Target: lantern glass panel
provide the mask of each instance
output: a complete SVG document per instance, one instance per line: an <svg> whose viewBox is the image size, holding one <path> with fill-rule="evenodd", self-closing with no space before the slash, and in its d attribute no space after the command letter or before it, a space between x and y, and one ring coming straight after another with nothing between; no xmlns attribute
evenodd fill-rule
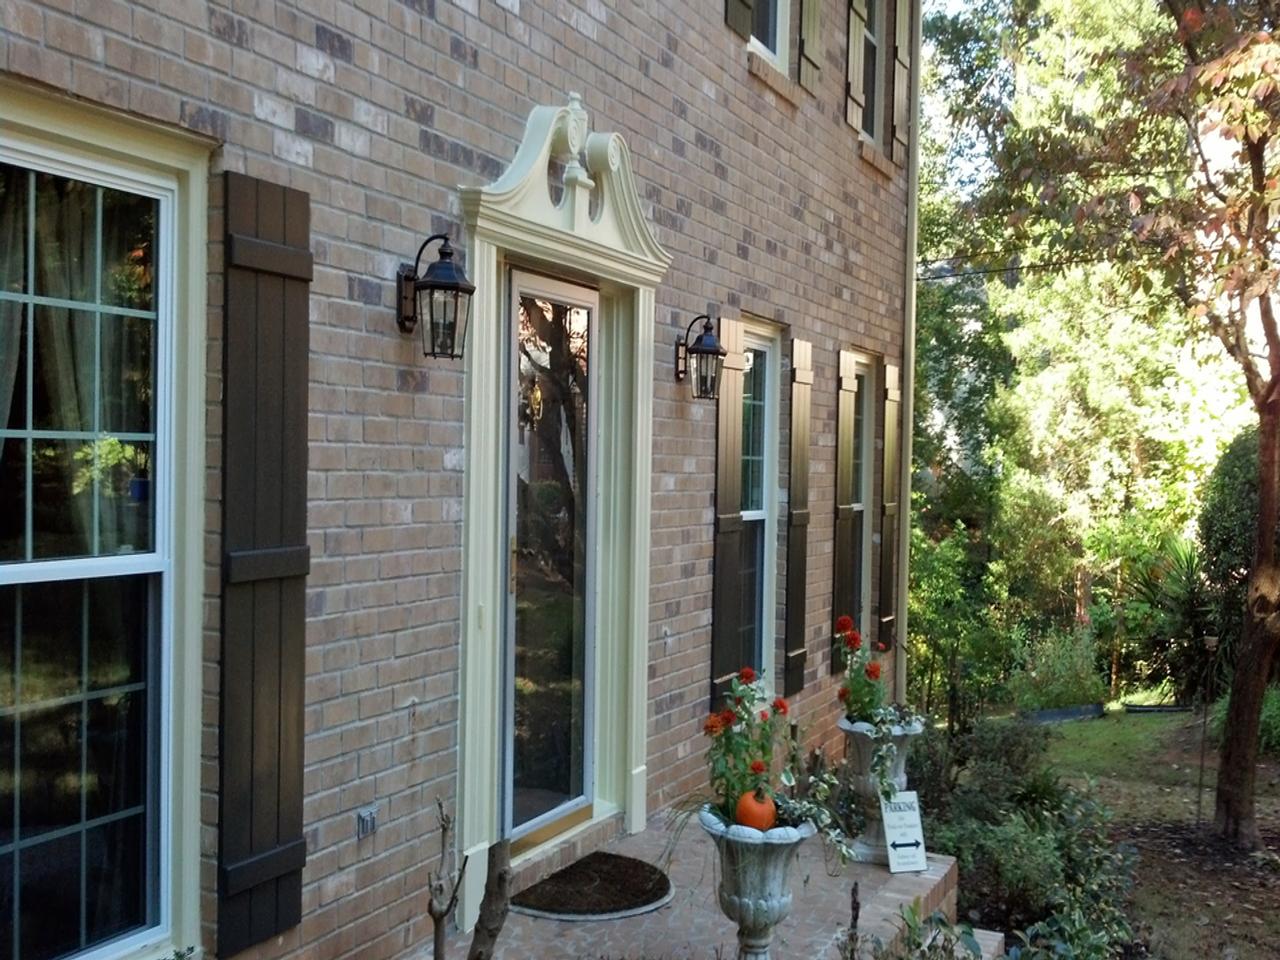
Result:
<svg viewBox="0 0 1280 960"><path fill-rule="evenodd" d="M724 358L715 354L698 353L693 355L693 362L694 372L693 383L694 397L704 399L714 399L718 397L718 389L721 371L723 366Z"/></svg>
<svg viewBox="0 0 1280 960"><path fill-rule="evenodd" d="M454 347L456 335L457 315L457 292L453 290L431 290L430 313L432 352L434 356L452 356L455 352Z"/></svg>

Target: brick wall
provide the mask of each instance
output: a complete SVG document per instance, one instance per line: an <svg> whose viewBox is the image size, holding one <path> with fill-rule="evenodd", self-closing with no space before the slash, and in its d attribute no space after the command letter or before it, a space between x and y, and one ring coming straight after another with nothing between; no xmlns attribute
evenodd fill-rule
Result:
<svg viewBox="0 0 1280 960"><path fill-rule="evenodd" d="M900 359L906 188L901 170L888 177L859 156L857 135L843 121L844 0L826 0L828 32L819 95L752 74L744 44L722 23L723 3L514 0L238 0L208 3L195 0L6 0L0 7L0 71L146 118L206 133L220 141L212 167L264 177L311 193L316 272L312 292L309 538L314 556L308 594L305 815L309 850L302 925L252 956L392 957L420 949L430 932L422 910L436 795L453 800L456 773L463 387L457 367L423 360L416 342L397 333L392 312L394 270L430 231L457 227L456 186L494 179L514 154L529 108L581 91L595 126L626 135L656 237L676 257L657 301L649 716L650 804L660 806L705 783L700 730L708 683L715 405L692 401L672 376L670 345L695 313L754 314L785 325L814 344L808 687L797 708L815 743L829 737L833 718L827 655L833 530L836 350L851 347ZM215 177L210 201L207 534L208 584L204 717L204 916L212 919L216 844L221 296L221 187ZM357 843L353 811L376 800L380 807L379 832Z"/></svg>

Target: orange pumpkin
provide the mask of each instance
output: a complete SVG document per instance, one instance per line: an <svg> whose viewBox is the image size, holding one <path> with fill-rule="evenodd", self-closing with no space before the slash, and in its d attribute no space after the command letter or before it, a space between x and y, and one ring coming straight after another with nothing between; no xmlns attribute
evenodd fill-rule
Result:
<svg viewBox="0 0 1280 960"><path fill-rule="evenodd" d="M770 829L776 824L777 818L776 806L771 796L761 790L746 792L740 797L735 810L735 820L738 824L764 831Z"/></svg>

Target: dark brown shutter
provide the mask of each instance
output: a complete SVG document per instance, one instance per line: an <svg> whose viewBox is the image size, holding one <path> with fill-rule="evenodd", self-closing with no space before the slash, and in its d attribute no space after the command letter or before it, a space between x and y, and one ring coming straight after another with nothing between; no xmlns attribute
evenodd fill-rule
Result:
<svg viewBox="0 0 1280 960"><path fill-rule="evenodd" d="M754 12L754 0L725 0L725 20L729 27L743 39L749 39L752 31Z"/></svg>
<svg viewBox="0 0 1280 960"><path fill-rule="evenodd" d="M309 567L306 514L309 286L312 276L308 194L230 172L225 176L226 244L223 375L223 555L218 890L218 955L226 958L301 922L301 873L306 857L303 823L304 586Z"/></svg>
<svg viewBox="0 0 1280 960"><path fill-rule="evenodd" d="M744 378L743 329L740 321L721 319L719 332L721 344L727 351L722 376L718 403L714 567L711 672L711 710L720 709L728 680L735 671L754 660L754 651L744 650L740 616L742 599L740 579L742 522L741 513L743 385Z"/></svg>
<svg viewBox="0 0 1280 960"><path fill-rule="evenodd" d="M855 510L855 455L857 438L855 428L858 386L856 354L842 350L839 354L837 409L836 468L836 510L833 573L833 619L849 614L858 623L859 615L857 596L862 575L857 560L862 538L861 532L862 512ZM831 654L831 670L834 674L844 668L840 653L833 640Z"/></svg>
<svg viewBox="0 0 1280 960"><path fill-rule="evenodd" d="M847 39L846 78L846 119L848 124L861 132L863 125L863 110L865 103L864 78L864 36L867 20L866 0L849 0Z"/></svg>
<svg viewBox="0 0 1280 960"><path fill-rule="evenodd" d="M898 569L900 472L900 422L901 394L898 366L881 362L881 381L884 385L883 425L881 540L879 596L879 631L877 639L888 647L892 647L896 640L896 593Z"/></svg>
<svg viewBox="0 0 1280 960"><path fill-rule="evenodd" d="M817 91L820 76L823 38L821 23L821 16L823 0L802 0L802 10L800 22L799 53L799 83L812 94Z"/></svg>
<svg viewBox="0 0 1280 960"><path fill-rule="evenodd" d="M913 0L897 0L895 7L895 54L892 126L893 130L892 156L895 163L902 165L906 164L909 145L911 118L910 77L912 54Z"/></svg>
<svg viewBox="0 0 1280 960"><path fill-rule="evenodd" d="M792 363L789 502L787 552L784 695L791 696L801 691L805 685L807 628L806 615L808 536L810 517L809 489L811 418L811 395L813 379L812 344L795 338L792 342Z"/></svg>

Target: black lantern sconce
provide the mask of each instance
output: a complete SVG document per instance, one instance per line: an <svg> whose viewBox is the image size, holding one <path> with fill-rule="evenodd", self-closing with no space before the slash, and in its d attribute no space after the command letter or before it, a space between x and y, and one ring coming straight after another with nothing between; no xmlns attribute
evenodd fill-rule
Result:
<svg viewBox="0 0 1280 960"><path fill-rule="evenodd" d="M462 359L474 287L463 271L453 260L454 252L446 234L434 234L420 246L414 266L402 265L397 273L397 323L402 332L411 333L421 325L424 356L440 358ZM425 274L419 275L421 259L428 246L436 240L441 241L437 260L426 269Z"/></svg>
<svg viewBox="0 0 1280 960"><path fill-rule="evenodd" d="M713 320L706 314L693 318L683 340L677 340L675 346L675 375L678 382L691 375L692 396L696 399L717 399L721 380L721 375L727 351L722 347L717 337ZM691 344L689 338L694 327L699 321L703 321L702 330Z"/></svg>

